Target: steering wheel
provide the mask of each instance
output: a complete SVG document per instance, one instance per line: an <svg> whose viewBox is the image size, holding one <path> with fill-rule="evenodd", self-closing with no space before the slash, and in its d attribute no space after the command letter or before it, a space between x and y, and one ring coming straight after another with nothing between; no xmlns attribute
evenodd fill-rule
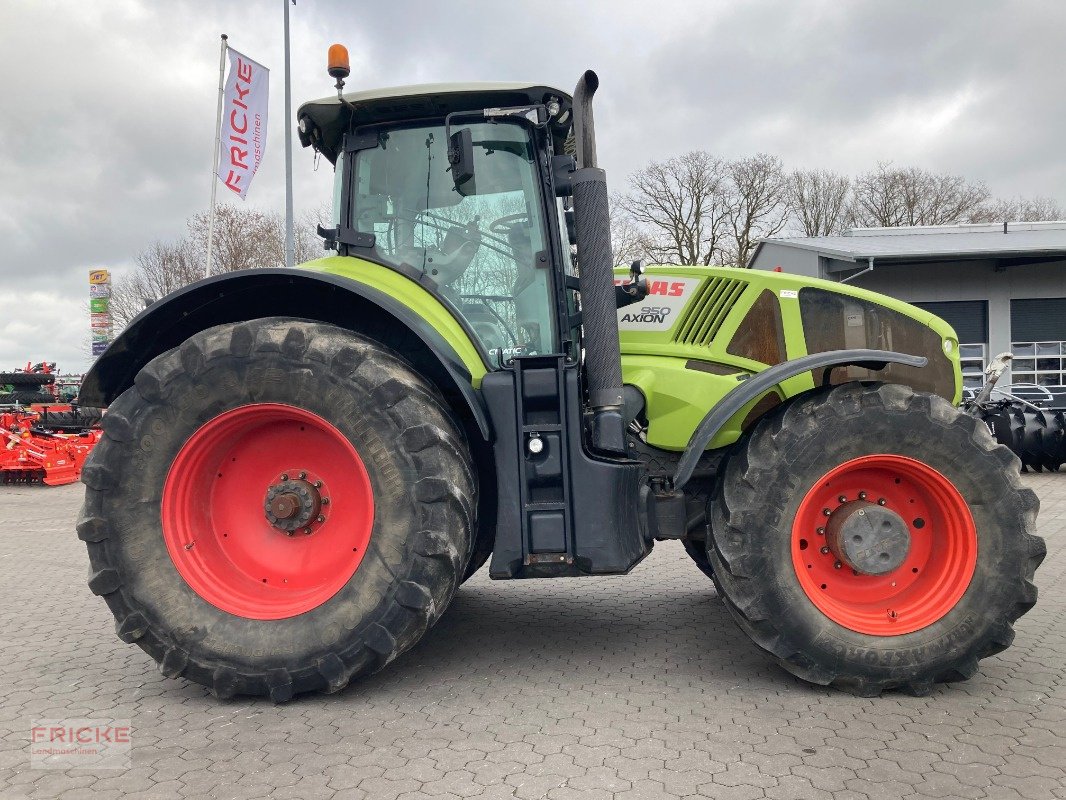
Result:
<svg viewBox="0 0 1066 800"><path fill-rule="evenodd" d="M520 212L502 217L495 220L489 225L489 231L498 236L502 236L506 237L510 230L520 222L528 224L529 216L527 212Z"/></svg>

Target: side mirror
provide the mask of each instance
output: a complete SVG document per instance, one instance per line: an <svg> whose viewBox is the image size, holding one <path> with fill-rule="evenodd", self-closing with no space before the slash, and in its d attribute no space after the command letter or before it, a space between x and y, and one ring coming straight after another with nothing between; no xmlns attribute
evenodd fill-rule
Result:
<svg viewBox="0 0 1066 800"><path fill-rule="evenodd" d="M630 283L637 284L642 278L645 272L645 267L642 259L638 259L631 262L630 273Z"/></svg>
<svg viewBox="0 0 1066 800"><path fill-rule="evenodd" d="M454 184L457 189L472 180L474 176L474 167L472 133L470 128L462 128L451 134L449 138L448 158Z"/></svg>

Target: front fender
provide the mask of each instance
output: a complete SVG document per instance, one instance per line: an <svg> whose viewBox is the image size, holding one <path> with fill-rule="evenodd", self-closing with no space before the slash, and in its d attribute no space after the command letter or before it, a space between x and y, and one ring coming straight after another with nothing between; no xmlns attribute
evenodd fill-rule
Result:
<svg viewBox="0 0 1066 800"><path fill-rule="evenodd" d="M419 357L419 368L425 370L454 406L459 399L485 441L491 441L491 429L476 386L486 371L483 357L451 315L434 320L444 333L396 296L359 281L335 274L298 268L245 270L208 278L183 288L158 301L135 318L89 370L82 383L79 398L81 405L105 407L132 385L139 370L157 356L177 346L197 332L219 325L267 317L290 317L324 322L367 335L393 347L401 341ZM428 293L412 281L409 289L398 296L413 297ZM454 323L442 327L439 319Z"/></svg>
<svg viewBox="0 0 1066 800"><path fill-rule="evenodd" d="M866 349L849 349L823 352L805 356L781 363L757 373L730 391L708 413L693 433L679 462L673 480L673 489L678 490L688 482L703 452L723 425L749 402L771 389L782 381L804 372L841 366L854 365L873 370L883 369L888 363L897 363L915 367L924 367L928 362L928 358L890 351Z"/></svg>

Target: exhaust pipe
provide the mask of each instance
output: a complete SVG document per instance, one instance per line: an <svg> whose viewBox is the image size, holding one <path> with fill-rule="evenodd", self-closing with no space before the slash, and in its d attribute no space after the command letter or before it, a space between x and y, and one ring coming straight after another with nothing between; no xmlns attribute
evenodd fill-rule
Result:
<svg viewBox="0 0 1066 800"><path fill-rule="evenodd" d="M573 96L574 127L577 169L572 173L574 218L579 272L586 382L588 387L591 416L590 444L595 450L613 454L626 454L620 352L610 235L608 196L605 172L597 166L592 100L599 83L597 75L589 69L579 80Z"/></svg>
<svg viewBox="0 0 1066 800"><path fill-rule="evenodd" d="M587 70L580 79L574 91L572 105L574 117L574 128L576 147L576 160L578 169L597 166L596 148L592 99L599 86L599 78L593 70Z"/></svg>

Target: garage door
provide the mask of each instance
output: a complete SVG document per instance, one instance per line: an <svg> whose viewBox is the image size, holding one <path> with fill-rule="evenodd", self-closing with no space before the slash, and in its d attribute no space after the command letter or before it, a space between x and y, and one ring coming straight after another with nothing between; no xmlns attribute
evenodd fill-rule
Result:
<svg viewBox="0 0 1066 800"><path fill-rule="evenodd" d="M1035 299L1016 299L1011 301L1011 323L1013 360L1012 365L1012 380L1017 383L1034 383L1049 387L1063 386L1066 381L1066 298L1039 298Z"/></svg>
<svg viewBox="0 0 1066 800"><path fill-rule="evenodd" d="M1011 301L1011 337L1014 342L1061 341L1066 340L1066 298L1041 298L1037 299L1016 299Z"/></svg>
<svg viewBox="0 0 1066 800"><path fill-rule="evenodd" d="M942 318L954 328L961 344L987 343L987 301L946 301L944 302L916 302L911 304L930 312Z"/></svg>

